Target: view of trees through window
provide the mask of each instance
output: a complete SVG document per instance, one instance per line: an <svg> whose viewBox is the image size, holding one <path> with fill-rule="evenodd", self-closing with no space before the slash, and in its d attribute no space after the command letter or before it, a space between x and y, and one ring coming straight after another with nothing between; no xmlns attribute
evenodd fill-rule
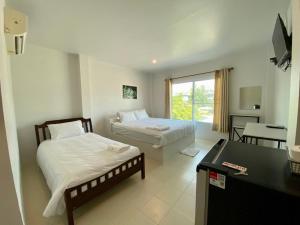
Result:
<svg viewBox="0 0 300 225"><path fill-rule="evenodd" d="M208 80L204 80L191 82L181 83L176 83L172 85L172 119L188 120L192 120L204 122L213 122L214 100L214 79L210 79Z"/></svg>

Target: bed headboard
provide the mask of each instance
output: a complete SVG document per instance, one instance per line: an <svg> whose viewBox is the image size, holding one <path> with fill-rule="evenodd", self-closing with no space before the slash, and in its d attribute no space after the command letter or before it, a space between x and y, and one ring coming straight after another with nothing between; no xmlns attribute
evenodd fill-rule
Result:
<svg viewBox="0 0 300 225"><path fill-rule="evenodd" d="M93 132L93 130L92 123L90 118L87 119L83 118L79 117L81 118L72 118L56 120L47 121L41 124L35 125L35 129L37 144L38 147L41 142L42 141L50 138L50 135L48 129L48 125L52 124L56 124L68 122L76 121L80 120L82 122L85 132ZM42 131L42 135L40 135L41 133Z"/></svg>

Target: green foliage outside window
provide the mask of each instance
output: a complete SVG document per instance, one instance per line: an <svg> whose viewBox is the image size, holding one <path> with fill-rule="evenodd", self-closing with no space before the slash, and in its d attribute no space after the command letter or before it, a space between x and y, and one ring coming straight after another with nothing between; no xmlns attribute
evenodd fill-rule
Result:
<svg viewBox="0 0 300 225"><path fill-rule="evenodd" d="M177 95L172 97L172 118L182 120L192 120L192 102L191 95L189 96L183 95L183 93L181 93ZM188 100L184 100L187 98L189 98Z"/></svg>
<svg viewBox="0 0 300 225"><path fill-rule="evenodd" d="M199 121L211 121L213 114L213 108L214 100L213 91L209 90L206 90L204 86L196 86L194 90L194 120ZM193 115L192 93L192 89L189 94L185 95L182 93L172 96L172 118L182 120L192 120L193 118L192 113Z"/></svg>

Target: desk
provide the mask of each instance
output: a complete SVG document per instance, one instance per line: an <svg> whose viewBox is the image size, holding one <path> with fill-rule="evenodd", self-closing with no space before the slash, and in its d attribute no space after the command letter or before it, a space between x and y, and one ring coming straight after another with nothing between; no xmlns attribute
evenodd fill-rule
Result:
<svg viewBox="0 0 300 225"><path fill-rule="evenodd" d="M233 140L233 133L234 135L233 126L233 120L235 117L238 118L251 118L255 119L258 124L260 121L260 115L248 114L230 114L229 117L229 140Z"/></svg>
<svg viewBox="0 0 300 225"><path fill-rule="evenodd" d="M252 138L264 140L277 141L278 143L278 148L280 148L281 142L286 142L287 132L287 130L286 129L282 129L270 128L266 127L267 124L261 123L247 123L243 133L243 142L246 143L248 142L248 138Z"/></svg>

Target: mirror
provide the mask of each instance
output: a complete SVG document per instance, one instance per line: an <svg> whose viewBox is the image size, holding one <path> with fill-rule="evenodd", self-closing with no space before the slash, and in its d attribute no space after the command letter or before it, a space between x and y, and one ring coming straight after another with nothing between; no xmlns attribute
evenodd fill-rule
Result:
<svg viewBox="0 0 300 225"><path fill-rule="evenodd" d="M259 110L261 106L261 101L262 87L260 86L255 86L251 87L244 87L240 88L240 109L243 110Z"/></svg>

